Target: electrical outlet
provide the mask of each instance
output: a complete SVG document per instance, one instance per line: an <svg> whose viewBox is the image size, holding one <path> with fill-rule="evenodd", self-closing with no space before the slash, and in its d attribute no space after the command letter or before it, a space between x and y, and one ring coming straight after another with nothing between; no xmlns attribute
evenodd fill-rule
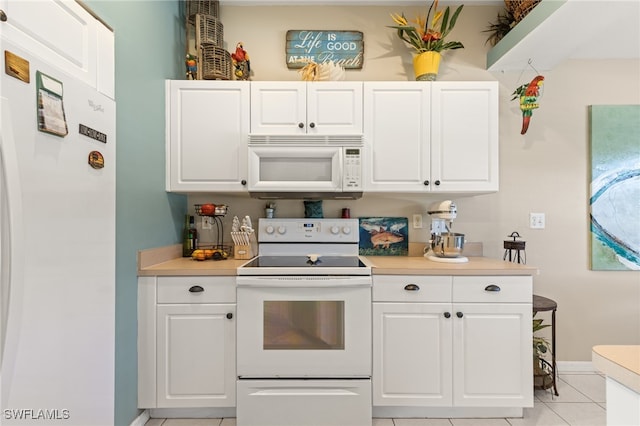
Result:
<svg viewBox="0 0 640 426"><path fill-rule="evenodd" d="M530 213L530 228L533 229L544 229L545 227L545 214L543 213Z"/></svg>
<svg viewBox="0 0 640 426"><path fill-rule="evenodd" d="M203 231L204 230L208 230L212 229L212 227L211 218L207 216L203 216L201 217L202 221L201 223Z"/></svg>
<svg viewBox="0 0 640 426"><path fill-rule="evenodd" d="M423 227L422 219L422 215L420 214L414 214L413 217L413 227L414 229L418 229Z"/></svg>

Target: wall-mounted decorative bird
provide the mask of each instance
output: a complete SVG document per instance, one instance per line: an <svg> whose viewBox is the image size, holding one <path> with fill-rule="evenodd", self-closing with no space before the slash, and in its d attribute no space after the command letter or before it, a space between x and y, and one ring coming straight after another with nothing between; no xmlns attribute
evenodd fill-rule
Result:
<svg viewBox="0 0 640 426"><path fill-rule="evenodd" d="M187 53L185 61L186 69L186 75L187 79L192 80L198 79L197 78L197 63L196 58L194 55L188 54Z"/></svg>
<svg viewBox="0 0 640 426"><path fill-rule="evenodd" d="M520 108L523 117L521 133L523 135L527 132L531 118L533 110L539 108L537 101L540 94L540 89L544 82L544 76L538 75L530 83L521 85L512 93L513 97L511 101L519 98Z"/></svg>
<svg viewBox="0 0 640 426"><path fill-rule="evenodd" d="M242 42L237 43L235 52L231 54L231 56L235 69L234 74L238 80L248 80L250 75L250 62L248 53L244 50Z"/></svg>

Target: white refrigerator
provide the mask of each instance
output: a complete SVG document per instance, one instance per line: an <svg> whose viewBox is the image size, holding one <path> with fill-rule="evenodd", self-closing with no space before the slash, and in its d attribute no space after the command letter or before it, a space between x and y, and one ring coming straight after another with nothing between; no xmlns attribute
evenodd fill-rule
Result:
<svg viewBox="0 0 640 426"><path fill-rule="evenodd" d="M42 50L53 54L40 55L33 34L21 39L20 32L1 25L17 22L10 19L0 25L2 67L0 81L0 239L1 400L0 424L109 425L114 423L115 264L115 174L116 166L115 101L99 91L83 77L70 72L76 66L63 61L56 63L56 54L64 50L50 46L59 39L75 43L79 40L57 34L66 32L66 23L51 26L53 33L41 40ZM83 21L92 18L74 3L47 2L54 10L63 9ZM28 15L29 9L19 10L20 3L14 2L14 11ZM48 21L57 19L41 8Z"/></svg>

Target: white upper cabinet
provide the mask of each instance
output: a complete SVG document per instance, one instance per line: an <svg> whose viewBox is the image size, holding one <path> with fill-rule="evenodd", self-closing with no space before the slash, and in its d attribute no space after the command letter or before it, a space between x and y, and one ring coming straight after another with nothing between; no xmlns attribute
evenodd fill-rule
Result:
<svg viewBox="0 0 640 426"><path fill-rule="evenodd" d="M363 115L362 82L262 82L251 82L251 133L258 134L313 134L317 135L332 134L336 135L363 134Z"/></svg>
<svg viewBox="0 0 640 426"><path fill-rule="evenodd" d="M365 145L364 190L370 192L489 192L498 190L498 82L365 82L364 87L364 129Z"/></svg>
<svg viewBox="0 0 640 426"><path fill-rule="evenodd" d="M39 2L0 0L0 8L6 13L7 21L1 22L3 39L10 41L20 38L22 47L30 53L54 65L92 87L96 88L108 96L114 98L114 41L113 32L93 16L79 4L73 1L43 1Z"/></svg>
<svg viewBox="0 0 640 426"><path fill-rule="evenodd" d="M179 80L166 83L167 124L166 135L167 152L166 171L166 190L176 192L206 192L227 191L242 192L246 191L247 167L247 143L249 128L249 83L241 81Z"/></svg>

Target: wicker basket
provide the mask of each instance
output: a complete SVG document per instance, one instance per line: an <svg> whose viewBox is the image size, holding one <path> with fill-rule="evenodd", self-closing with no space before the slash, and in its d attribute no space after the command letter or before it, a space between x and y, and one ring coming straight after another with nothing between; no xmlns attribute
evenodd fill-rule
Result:
<svg viewBox="0 0 640 426"><path fill-rule="evenodd" d="M223 25L221 21L214 16L208 15L196 14L195 20L196 30L196 44L201 45L214 45L220 47L222 47L224 39L223 38Z"/></svg>
<svg viewBox="0 0 640 426"><path fill-rule="evenodd" d="M200 14L213 16L219 19L219 0L186 0L186 15L191 22L193 22L196 14Z"/></svg>
<svg viewBox="0 0 640 426"><path fill-rule="evenodd" d="M513 16L516 23L520 22L524 17L542 0L505 0L506 7Z"/></svg>
<svg viewBox="0 0 640 426"><path fill-rule="evenodd" d="M220 47L212 45L203 45L201 48L201 60L199 65L202 70L202 79L209 80L221 79L222 80L231 80L232 67L231 54L224 49Z"/></svg>

